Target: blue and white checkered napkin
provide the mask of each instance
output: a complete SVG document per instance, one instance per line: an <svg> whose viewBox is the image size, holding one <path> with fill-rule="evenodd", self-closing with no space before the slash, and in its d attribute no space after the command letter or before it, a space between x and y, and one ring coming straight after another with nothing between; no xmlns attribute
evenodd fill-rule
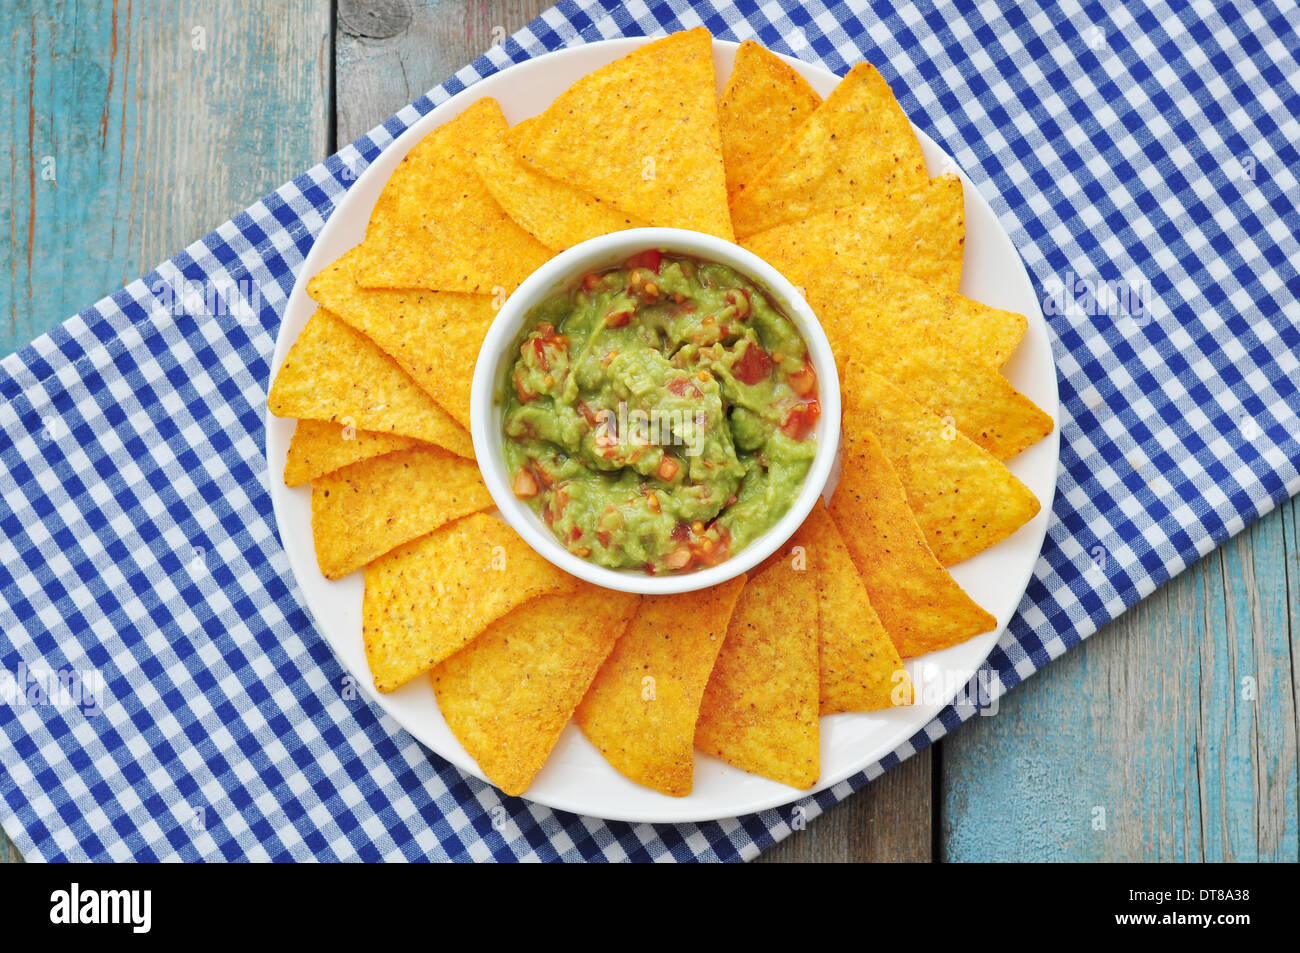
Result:
<svg viewBox="0 0 1300 953"><path fill-rule="evenodd" d="M862 58L880 66L910 116L946 147L994 204L1048 304L1063 399L1062 468L1048 542L1018 616L988 662L1004 688L1014 685L1300 488L1299 352L1300 123L1300 19L1266 4L1243 12L1226 5L1063 3L1037 13L1011 3L869 10L817 3L620 4L567 1L364 138L278 190L159 268L3 361L0 373L0 693L0 812L9 835L28 859L215 858L748 858L789 833L787 812L681 827L613 824L541 809L462 775L361 700L342 697L344 672L305 614L272 522L262 422L273 342L296 271L351 176L419 116L478 78L543 52L594 39L706 26L719 38L749 38L840 72ZM158 288L183 288L187 278L210 287L253 280L263 297L253 319L160 308ZM961 722L952 708L880 765L805 802L811 817Z"/></svg>

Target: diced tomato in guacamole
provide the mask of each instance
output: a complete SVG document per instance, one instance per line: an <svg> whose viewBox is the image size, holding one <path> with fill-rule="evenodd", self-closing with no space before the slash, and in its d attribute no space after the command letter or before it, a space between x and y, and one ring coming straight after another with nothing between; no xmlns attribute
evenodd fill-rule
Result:
<svg viewBox="0 0 1300 953"><path fill-rule="evenodd" d="M647 249L619 267L582 276L571 290L556 293L535 307L518 342L517 357L497 396L503 408L505 458L516 496L526 501L571 552L609 568L636 568L651 574L686 572L717 564L742 549L781 519L799 493L816 452L817 382L804 342L791 320L755 284L728 266Z"/></svg>

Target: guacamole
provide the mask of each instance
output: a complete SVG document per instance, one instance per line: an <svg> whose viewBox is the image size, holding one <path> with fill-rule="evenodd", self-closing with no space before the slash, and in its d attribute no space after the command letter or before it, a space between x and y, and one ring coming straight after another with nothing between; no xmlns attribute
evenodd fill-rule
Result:
<svg viewBox="0 0 1300 953"><path fill-rule="evenodd" d="M774 525L788 510L799 493L816 452L817 380L805 343L791 320L751 280L722 264L646 250L615 268L585 275L570 289L555 293L532 309L518 342L517 357L497 396L503 407L505 460L516 497L526 501L573 554L610 568L638 568L650 574L687 572L724 561Z"/></svg>

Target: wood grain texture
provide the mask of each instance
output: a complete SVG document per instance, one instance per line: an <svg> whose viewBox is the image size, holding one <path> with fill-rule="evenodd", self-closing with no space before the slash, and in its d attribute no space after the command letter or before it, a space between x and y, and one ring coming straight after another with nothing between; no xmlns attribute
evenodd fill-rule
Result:
<svg viewBox="0 0 1300 953"><path fill-rule="evenodd" d="M328 0L241 0L216 7L200 0L155 4L129 0L0 4L0 59L4 62L0 162L10 171L0 181L0 233L7 235L12 251L7 279L0 287L0 352L4 355L147 270L327 154L331 14Z"/></svg>
<svg viewBox="0 0 1300 953"><path fill-rule="evenodd" d="M928 862L933 859L935 848L932 835L932 779L937 749L932 746L905 761L809 823L806 829L798 830L759 857L759 862Z"/></svg>
<svg viewBox="0 0 1300 953"><path fill-rule="evenodd" d="M0 148L8 162L0 220L10 244L9 280L0 289L0 353L6 353L152 266L321 157L334 142L348 142L431 88L549 6L549 0L235 0L217 8L195 0L156 6L135 0L0 4L0 51L4 56ZM900 765L764 855L766 861L1065 859L1297 859L1297 642L1300 636L1300 505L1293 501L1197 565L1003 700L999 715L975 720L938 745ZM22 860L0 832L0 862ZM1255 679L1257 700L1242 698L1246 677ZM1097 806L1106 810L1105 830L1091 828Z"/></svg>
<svg viewBox="0 0 1300 953"><path fill-rule="evenodd" d="M348 0L339 4L336 40L336 116L339 143L353 140L484 52L491 44L518 30L552 4L547 0L487 0L483 2L406 3L402 0ZM928 860L931 856L931 759L928 751L904 764L773 849L770 855L779 860ZM411 11L406 28L394 29L404 18L394 7Z"/></svg>
<svg viewBox="0 0 1300 953"><path fill-rule="evenodd" d="M0 864L11 863L23 863L24 861L19 851L11 842L3 830L0 830Z"/></svg>
<svg viewBox="0 0 1300 953"><path fill-rule="evenodd" d="M336 102L337 140L340 144L352 141L474 60L552 6L554 0L339 0L336 35Z"/></svg>
<svg viewBox="0 0 1300 953"><path fill-rule="evenodd" d="M4 63L0 128L0 159L10 170L0 181L0 230L10 244L7 280L0 284L0 354L6 354L147 270L326 155L330 131L331 11L328 0L232 0L218 7L194 0L157 5L129 0L85 0L74 2L0 4L0 56ZM22 858L0 832L0 862Z"/></svg>
<svg viewBox="0 0 1300 953"><path fill-rule="evenodd" d="M943 855L946 860L1248 860L1296 861L1300 843L1297 827L1297 705L1295 659L1300 628L1296 596L1300 589L1296 525L1298 505L1294 499L1214 552L1006 697L997 716L979 718L946 740L942 773ZM1099 808L1104 810L1105 829L1094 829Z"/></svg>

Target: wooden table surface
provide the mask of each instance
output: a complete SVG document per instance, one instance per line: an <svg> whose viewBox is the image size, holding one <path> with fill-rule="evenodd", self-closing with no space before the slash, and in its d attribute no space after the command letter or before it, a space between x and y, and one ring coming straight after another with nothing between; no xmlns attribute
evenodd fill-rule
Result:
<svg viewBox="0 0 1300 953"><path fill-rule="evenodd" d="M7 353L140 274L423 93L549 6L547 0L248 0L151 4L99 0L21 0L0 10L4 114L1 144L10 173L0 185L0 232L11 237L9 279L0 290L0 353ZM1297 860L1297 642L1300 638L1300 537L1294 500L1221 548L1002 700L998 714L979 718L873 783L765 855L768 860ZM21 859L0 834L0 861Z"/></svg>

